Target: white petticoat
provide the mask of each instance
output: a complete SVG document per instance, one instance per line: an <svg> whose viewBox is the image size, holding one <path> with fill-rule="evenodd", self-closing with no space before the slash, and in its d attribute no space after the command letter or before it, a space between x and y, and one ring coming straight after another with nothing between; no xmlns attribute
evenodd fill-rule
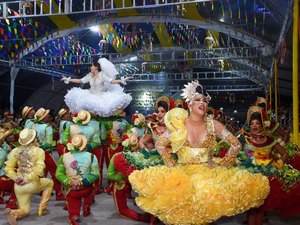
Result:
<svg viewBox="0 0 300 225"><path fill-rule="evenodd" d="M68 107L73 114L81 110L85 110L98 115L102 117L107 117L112 116L115 111L119 109L123 109L127 107L130 103L132 101L132 97L130 95L123 92L123 88L117 84L111 84L108 91L95 94L91 93L90 89L83 89L75 87L69 90L65 97L65 102Z"/></svg>

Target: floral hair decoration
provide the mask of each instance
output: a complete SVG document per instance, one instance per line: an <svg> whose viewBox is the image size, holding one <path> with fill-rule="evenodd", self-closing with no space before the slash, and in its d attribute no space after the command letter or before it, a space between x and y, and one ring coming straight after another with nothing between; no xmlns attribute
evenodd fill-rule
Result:
<svg viewBox="0 0 300 225"><path fill-rule="evenodd" d="M182 89L183 93L181 95L185 100L188 104L190 104L192 103L195 96L199 94L203 95L206 101L209 102L211 99L210 95L206 92L206 95L204 95L204 91L202 85L196 80L189 83L183 86L186 87ZM199 87L200 87L200 92L196 89Z"/></svg>

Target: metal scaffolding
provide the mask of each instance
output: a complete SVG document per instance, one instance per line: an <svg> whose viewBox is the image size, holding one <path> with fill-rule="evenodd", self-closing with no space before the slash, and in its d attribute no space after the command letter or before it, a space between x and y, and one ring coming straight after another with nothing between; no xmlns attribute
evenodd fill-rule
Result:
<svg viewBox="0 0 300 225"><path fill-rule="evenodd" d="M114 4L114 0L81 0L80 5L78 4L79 0L47 0L49 1L41 0L24 0L22 1L5 1L0 3L0 19L7 18L33 17L48 16L53 16L73 14L78 14L96 12L104 12L121 10L136 9L154 8L168 6L204 2L211 1L209 0L156 0L151 2L144 0L132 0L130 5L129 2L125 0L117 0L123 3L119 7ZM13 9L16 13L12 13Z"/></svg>
<svg viewBox="0 0 300 225"><path fill-rule="evenodd" d="M264 88L258 85L205 85L206 90L210 91L211 92L224 92L237 91L241 92L246 91L262 91L265 89ZM164 86L149 86L145 87L137 85L131 88L126 88L126 92L132 93L135 92L147 92L145 91L152 92L164 92L164 91L166 87ZM168 91L173 94L182 91L182 85L177 85L179 86L168 86Z"/></svg>
<svg viewBox="0 0 300 225"><path fill-rule="evenodd" d="M183 64L188 66L189 64L195 67L208 68L211 70L222 70L218 64L218 60L229 61L231 66L230 70L234 70L234 73L244 78L251 80L256 83L266 82L267 71L253 63L262 59L261 49L257 47L238 47L236 48L224 48L202 49L190 49L186 50L178 49L161 49L160 51L148 52L139 51L131 54L117 53L106 53L105 56L116 65L124 63L129 63L137 67L143 71L148 72L144 69L154 64L158 64L169 69L178 69L182 63ZM79 66L92 64L94 60L104 56L99 54L84 55L62 56L36 57L25 57L22 59L15 59L13 62L15 66L26 69L39 70L40 72L47 71L64 66ZM64 74L67 72L57 72L60 73Z"/></svg>
<svg viewBox="0 0 300 225"><path fill-rule="evenodd" d="M121 63L142 63L146 62L153 63L175 62L200 61L207 61L211 60L215 61L220 60L251 59L259 59L264 57L261 53L261 49L258 47L236 47L234 48L224 48L202 49L164 50L149 52L145 52L141 51L130 54L126 53L105 53L105 55L108 59L116 64ZM78 65L91 64L96 57L100 58L101 54L92 54L88 55L60 56L38 57L25 57L22 59L15 59L15 64L20 67L29 66L41 67L57 65L61 66L74 65Z"/></svg>

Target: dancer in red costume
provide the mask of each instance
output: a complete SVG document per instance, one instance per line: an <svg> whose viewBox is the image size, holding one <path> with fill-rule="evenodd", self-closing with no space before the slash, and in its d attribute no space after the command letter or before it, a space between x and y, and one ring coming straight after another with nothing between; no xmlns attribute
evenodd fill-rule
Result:
<svg viewBox="0 0 300 225"><path fill-rule="evenodd" d="M95 147L90 151L96 156L98 162L99 172L99 177L94 183L94 194L97 195L102 193L103 192L102 181L102 173L101 160L103 157L103 147L100 143L100 145ZM98 116L94 114L91 114L91 118L87 125L90 127L94 128L95 134L100 141L101 144L101 133L100 129L101 127L101 123L97 120Z"/></svg>
<svg viewBox="0 0 300 225"><path fill-rule="evenodd" d="M1 130L0 133L0 193L2 197L3 195L4 193L8 192L10 195L9 201L5 202L3 198L1 197L0 196L0 204L2 204L6 203L6 204L6 208L15 209L19 208L18 207L16 203L16 198L14 190L14 181L7 177L5 171L4 172L5 163L6 159L7 161L7 156L16 146L12 145L15 141L15 135L13 134L13 130L9 130L5 131L6 130Z"/></svg>
<svg viewBox="0 0 300 225"><path fill-rule="evenodd" d="M239 167L246 168L251 172L257 173L261 173L269 177L270 188L270 193L265 202L260 208L250 210L248 216L248 225L262 225L265 212L270 211L279 211L284 216L292 216L299 215L300 211L299 200L300 202L300 172L294 169L287 164L286 164L288 156L285 150L274 138L264 135L264 127L263 122L262 109L256 106L253 106L249 108L247 116L247 121L250 127L250 132L243 131L240 141L244 142L243 149L239 154L240 163Z"/></svg>
<svg viewBox="0 0 300 225"><path fill-rule="evenodd" d="M262 115L265 135L275 138L278 143L283 147L284 147L289 157L288 158L287 162L294 168L298 170L300 170L300 151L298 146L291 141L290 142L290 137L289 133L284 130L280 125L278 122L274 122L272 119L271 114L271 107L269 103L266 99L262 97L258 97L255 105L259 106L262 110Z"/></svg>
<svg viewBox="0 0 300 225"><path fill-rule="evenodd" d="M103 155L102 155L100 167L103 168L104 162L104 160L108 168L110 161L115 154L120 152L123 151L122 140L121 138L126 132L129 129L130 125L125 119L125 112L122 110L118 110L114 115L113 117L102 119L101 122L105 128L106 132L106 140L103 141L103 146L102 144L103 151ZM110 180L109 182L108 180L108 184L104 191L108 194L112 194L112 191L113 185Z"/></svg>
<svg viewBox="0 0 300 225"><path fill-rule="evenodd" d="M73 137L74 135L81 134L85 136L87 140L87 150L92 153L97 157L98 161L101 157L101 143L99 129L99 125L98 121L94 120L89 112L84 110L80 110L80 111L72 116L72 119L74 123L67 127L64 133L63 142L66 146L69 140L69 139ZM95 194L101 193L100 190L100 185L98 180L97 182L96 180L94 190Z"/></svg>
<svg viewBox="0 0 300 225"><path fill-rule="evenodd" d="M125 155L127 151L133 151L137 150L138 146L138 140L137 136L133 133L126 135L126 139L123 138L123 143L126 142L126 149L122 152L116 153L112 158L109 165L108 170L108 179L114 181L113 191L113 195L116 207L117 210L120 216L134 220L144 222L150 222L150 214L144 213L139 213L132 209L128 207L127 200L128 197L131 196L131 186L128 180L128 177L136 168L130 164Z"/></svg>
<svg viewBox="0 0 300 225"><path fill-rule="evenodd" d="M99 178L99 171L97 159L92 153L86 151L87 141L84 135L77 134L72 137L71 141L68 145L69 152L61 156L58 162L58 165L56 173L56 177L65 187L65 193L68 204L69 217L68 218L71 225L79 225L78 220L80 216L80 212L82 201L83 199L83 216L85 217L90 215L90 207L92 203L93 199L93 184L95 180Z"/></svg>

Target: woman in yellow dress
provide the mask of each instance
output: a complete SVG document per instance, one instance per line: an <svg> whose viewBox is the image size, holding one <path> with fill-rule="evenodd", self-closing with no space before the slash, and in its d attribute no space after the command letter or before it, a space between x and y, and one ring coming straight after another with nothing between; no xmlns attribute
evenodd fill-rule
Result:
<svg viewBox="0 0 300 225"><path fill-rule="evenodd" d="M168 129L156 142L156 148L160 153L164 161L164 166L151 167L140 171L135 171L129 176L129 180L133 188L139 195L136 200L139 207L148 212L156 216L162 221L167 224L207 224L212 222L223 216L231 216L245 211L253 207L258 207L263 203L269 192L269 186L268 179L264 176L260 174L251 174L244 170L230 167L235 162L237 154L241 148L239 141L219 122L206 115L207 106L210 99L209 95L204 93L202 86L196 81L187 84L183 90L183 96L186 100L189 106L189 113L183 109L176 108L168 112L165 116L165 122ZM213 158L213 151L217 145L216 138L217 136L230 144L230 148L226 156L219 160Z"/></svg>

